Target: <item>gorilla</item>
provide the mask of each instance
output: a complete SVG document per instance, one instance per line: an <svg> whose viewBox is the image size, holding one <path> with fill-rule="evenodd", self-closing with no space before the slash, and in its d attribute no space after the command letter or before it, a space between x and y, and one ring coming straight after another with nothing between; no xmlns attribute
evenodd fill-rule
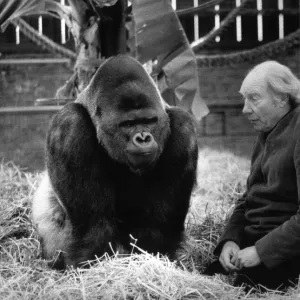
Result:
<svg viewBox="0 0 300 300"><path fill-rule="evenodd" d="M108 58L98 69L87 88L79 95L75 102L65 105L54 117L50 124L46 144L46 170L33 199L32 216L41 240L43 258L53 259L53 267L59 269L82 266L84 262L114 251L125 254L133 251L131 243L133 236L137 246L150 253L159 253L173 257L184 237L184 223L189 207L191 194L196 181L196 173L198 154L195 120L189 113L165 104L154 82L139 62L126 54Z"/></svg>

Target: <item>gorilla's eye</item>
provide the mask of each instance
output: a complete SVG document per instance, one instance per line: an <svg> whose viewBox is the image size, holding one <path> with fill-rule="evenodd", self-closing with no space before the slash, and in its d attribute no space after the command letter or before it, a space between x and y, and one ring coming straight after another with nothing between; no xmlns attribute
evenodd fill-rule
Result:
<svg viewBox="0 0 300 300"><path fill-rule="evenodd" d="M157 122L158 120L158 118L157 117L153 117L153 118L144 119L143 122L145 124L152 124Z"/></svg>
<svg viewBox="0 0 300 300"><path fill-rule="evenodd" d="M152 117L154 118L140 118L132 120L128 120L124 121L119 124L119 127L131 127L135 126L139 124L146 125L148 125L156 123L158 119L157 117Z"/></svg>
<svg viewBox="0 0 300 300"><path fill-rule="evenodd" d="M131 127L135 125L135 121L133 120L126 120L128 121L124 121L119 124L120 127Z"/></svg>

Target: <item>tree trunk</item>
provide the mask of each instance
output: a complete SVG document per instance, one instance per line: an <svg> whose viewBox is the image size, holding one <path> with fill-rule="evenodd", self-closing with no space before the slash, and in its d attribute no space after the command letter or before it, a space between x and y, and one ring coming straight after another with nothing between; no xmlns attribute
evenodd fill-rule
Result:
<svg viewBox="0 0 300 300"><path fill-rule="evenodd" d="M85 2L81 0L68 0L72 8L73 24L71 31L75 41L76 52L78 53L75 65L74 73L64 86L59 89L56 94L55 98L71 98L75 99L80 92L87 86L97 69L106 58L122 53L126 53L126 35L125 20L126 16L127 0L118 0L115 5L107 7L101 7L93 5L89 1Z"/></svg>

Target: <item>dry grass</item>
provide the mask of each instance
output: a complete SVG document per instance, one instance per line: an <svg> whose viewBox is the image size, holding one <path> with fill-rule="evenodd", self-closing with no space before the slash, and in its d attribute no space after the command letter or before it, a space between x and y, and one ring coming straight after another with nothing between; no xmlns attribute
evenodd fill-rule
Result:
<svg viewBox="0 0 300 300"><path fill-rule="evenodd" d="M40 245L33 227L30 221L30 202L39 178L39 174L27 173L22 171L12 163L0 164L0 299L144 299L225 299L229 300L244 299L294 300L299 297L300 289L291 289L286 295L279 295L274 292L245 294L241 288L235 288L230 285L228 278L219 276L209 277L201 275L203 268L212 258L212 250L236 199L242 194L249 169L249 161L225 152L220 152L204 149L200 151L198 174L198 185L193 195L191 210L187 220L187 240L178 256L181 260L177 264L169 261L166 257L152 256L142 251L140 255L122 256L117 254L113 257L104 256L100 259L89 269L68 270L62 274L48 268L46 262L40 258Z"/></svg>

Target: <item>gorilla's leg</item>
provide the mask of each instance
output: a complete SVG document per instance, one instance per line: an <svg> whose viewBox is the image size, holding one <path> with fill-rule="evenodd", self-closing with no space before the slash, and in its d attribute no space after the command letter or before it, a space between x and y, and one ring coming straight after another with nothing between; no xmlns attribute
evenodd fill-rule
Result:
<svg viewBox="0 0 300 300"><path fill-rule="evenodd" d="M101 256L106 252L110 252L110 243L118 241L117 232L116 219L114 214L115 206L115 198L114 200L115 189L113 179L113 175L111 175L111 159L103 148L98 142L95 127L86 109L81 104L73 103L67 105L56 115L51 123L47 139L47 157L46 162L50 181L55 193L61 202L67 213L67 219L72 226L72 233L68 232L71 237L65 246L68 248L65 254L66 264L76 266L84 261L94 259L96 255ZM53 217L53 208L50 216ZM51 235L48 239L54 238ZM113 244L114 249L117 247Z"/></svg>
<svg viewBox="0 0 300 300"><path fill-rule="evenodd" d="M41 238L41 242L43 257L47 259L53 259L52 266L55 268L60 269L64 268L64 263L63 254L68 248L72 239L72 228L66 212L54 192L49 179L48 173L46 171L43 175L41 182L35 194L32 205L32 214L33 222Z"/></svg>

